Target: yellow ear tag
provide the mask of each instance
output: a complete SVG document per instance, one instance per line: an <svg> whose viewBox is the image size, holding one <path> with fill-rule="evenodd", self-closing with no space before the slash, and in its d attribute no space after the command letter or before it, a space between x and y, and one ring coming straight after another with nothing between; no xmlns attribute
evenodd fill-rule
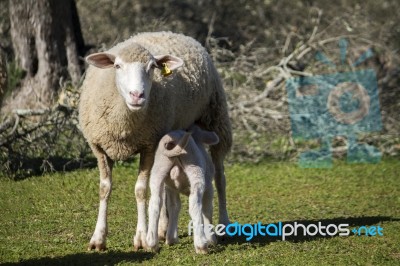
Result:
<svg viewBox="0 0 400 266"><path fill-rule="evenodd" d="M165 63L162 63L161 74L165 77L169 76L173 73L168 67Z"/></svg>

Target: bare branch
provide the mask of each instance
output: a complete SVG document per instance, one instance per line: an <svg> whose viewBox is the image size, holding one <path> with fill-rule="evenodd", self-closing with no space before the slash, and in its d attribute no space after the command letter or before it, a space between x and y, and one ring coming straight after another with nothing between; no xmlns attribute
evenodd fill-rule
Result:
<svg viewBox="0 0 400 266"><path fill-rule="evenodd" d="M17 109L12 112L18 116L33 116L42 115L50 113L53 109L54 108L49 108L45 109L40 109L36 110L26 109Z"/></svg>

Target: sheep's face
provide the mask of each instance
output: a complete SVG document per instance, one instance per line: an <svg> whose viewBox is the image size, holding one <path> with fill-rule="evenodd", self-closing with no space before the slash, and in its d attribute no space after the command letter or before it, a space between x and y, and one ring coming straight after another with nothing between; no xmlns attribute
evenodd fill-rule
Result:
<svg viewBox="0 0 400 266"><path fill-rule="evenodd" d="M87 62L99 68L107 68L114 67L115 71L115 83L118 90L125 102L129 110L134 111L145 109L148 105L152 84L154 69L158 68L165 72L165 68L167 68L169 72L180 67L183 65L183 61L179 58L170 55L152 56L148 51L141 47L140 53L133 53L131 49L124 49L119 55L115 55L108 53L98 53L90 55L86 58Z"/></svg>
<svg viewBox="0 0 400 266"><path fill-rule="evenodd" d="M152 82L153 70L154 59L150 59L148 63L134 62L129 63L125 62L120 58L116 57L115 61L114 66L116 73L115 78L116 86L118 89L120 94L124 99L128 109L132 110L138 110L146 107L148 102L147 99L149 99Z"/></svg>

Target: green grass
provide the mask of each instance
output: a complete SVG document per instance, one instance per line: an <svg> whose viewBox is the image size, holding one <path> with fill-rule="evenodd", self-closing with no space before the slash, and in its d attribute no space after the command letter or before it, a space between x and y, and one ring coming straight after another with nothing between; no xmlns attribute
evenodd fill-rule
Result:
<svg viewBox="0 0 400 266"><path fill-rule="evenodd" d="M183 206L180 219L180 244L169 247L161 244L161 251L157 254L142 251L132 252L132 240L136 224L136 206L133 192L137 165L117 165L114 171L114 188L110 204L108 250L102 253L85 251L95 225L98 201L98 176L97 169L51 174L15 182L5 178L0 179L1 196L0 201L0 263L55 264L75 265L80 264L130 264L142 262L146 265L194 264L199 265L245 264L266 265L332 265L363 265L400 264L400 161L392 159L373 165L350 165L337 161L332 169L299 169L296 164L282 162L278 163L265 162L257 165L232 165L227 167L228 210L232 221L244 223L296 222L350 223L350 228L365 225L379 225L384 228L384 236L371 237L350 235L345 237L293 237L286 241L279 241L272 237L257 238L247 243L242 236L221 241L208 255L195 255L192 237L187 236L187 199L183 197Z"/></svg>

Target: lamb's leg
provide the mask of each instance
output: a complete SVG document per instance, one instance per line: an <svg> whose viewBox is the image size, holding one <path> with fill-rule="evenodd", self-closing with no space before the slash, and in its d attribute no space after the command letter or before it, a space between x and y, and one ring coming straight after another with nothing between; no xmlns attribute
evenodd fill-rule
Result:
<svg viewBox="0 0 400 266"><path fill-rule="evenodd" d="M208 253L208 249L207 240L204 233L204 227L202 213L202 199L204 191L204 181L196 181L191 184L191 192L189 196L189 211L191 218L193 222L194 232L194 244L196 253L204 254Z"/></svg>
<svg viewBox="0 0 400 266"><path fill-rule="evenodd" d="M165 240L168 226L168 217L166 203L166 196L165 185L163 185L162 194L162 206L161 206L159 222L158 229L158 236L159 240Z"/></svg>
<svg viewBox="0 0 400 266"><path fill-rule="evenodd" d="M175 244L179 242L178 235L178 222L179 214L181 207L181 203L179 193L175 191L167 186L166 186L167 208L169 219L168 228L166 236L166 243L167 245L171 245Z"/></svg>
<svg viewBox="0 0 400 266"><path fill-rule="evenodd" d="M150 179L150 187L151 195L149 203L149 208L148 212L149 218L149 226L146 239L148 249L152 251L158 251L158 227L160 212L161 207L163 198L162 196L164 188L164 182L165 178L169 173L167 170L165 174L161 172L157 173L158 168L156 171L152 171ZM159 165L154 165L156 169Z"/></svg>
<svg viewBox="0 0 400 266"><path fill-rule="evenodd" d="M207 185L206 183L206 188L203 195L203 211L204 229L207 240L209 245L214 245L218 242L217 241L215 234L211 228L212 224L213 206L213 187L211 182L210 181Z"/></svg>
<svg viewBox="0 0 400 266"><path fill-rule="evenodd" d="M222 156L217 152L213 152L213 149L212 151L212 158L215 168L215 183L218 195L219 213L219 224L223 224L226 225L230 224L226 204L226 181L225 177L223 159L224 161L224 156Z"/></svg>
<svg viewBox="0 0 400 266"><path fill-rule="evenodd" d="M100 173L100 187L99 192L100 200L98 216L96 225L95 230L89 244L88 249L90 250L95 249L98 251L106 249L106 237L108 232L107 223L107 208L108 200L111 194L112 186L112 173L113 161L109 158L97 148L92 148L98 160L98 166Z"/></svg>
<svg viewBox="0 0 400 266"><path fill-rule="evenodd" d="M146 238L147 231L146 216L146 205L147 187L147 183L154 160L154 153L141 153L140 158L139 175L135 187L135 194L137 205L137 209L138 217L137 224L136 233L134 237L134 250L136 251L141 248L147 249Z"/></svg>

